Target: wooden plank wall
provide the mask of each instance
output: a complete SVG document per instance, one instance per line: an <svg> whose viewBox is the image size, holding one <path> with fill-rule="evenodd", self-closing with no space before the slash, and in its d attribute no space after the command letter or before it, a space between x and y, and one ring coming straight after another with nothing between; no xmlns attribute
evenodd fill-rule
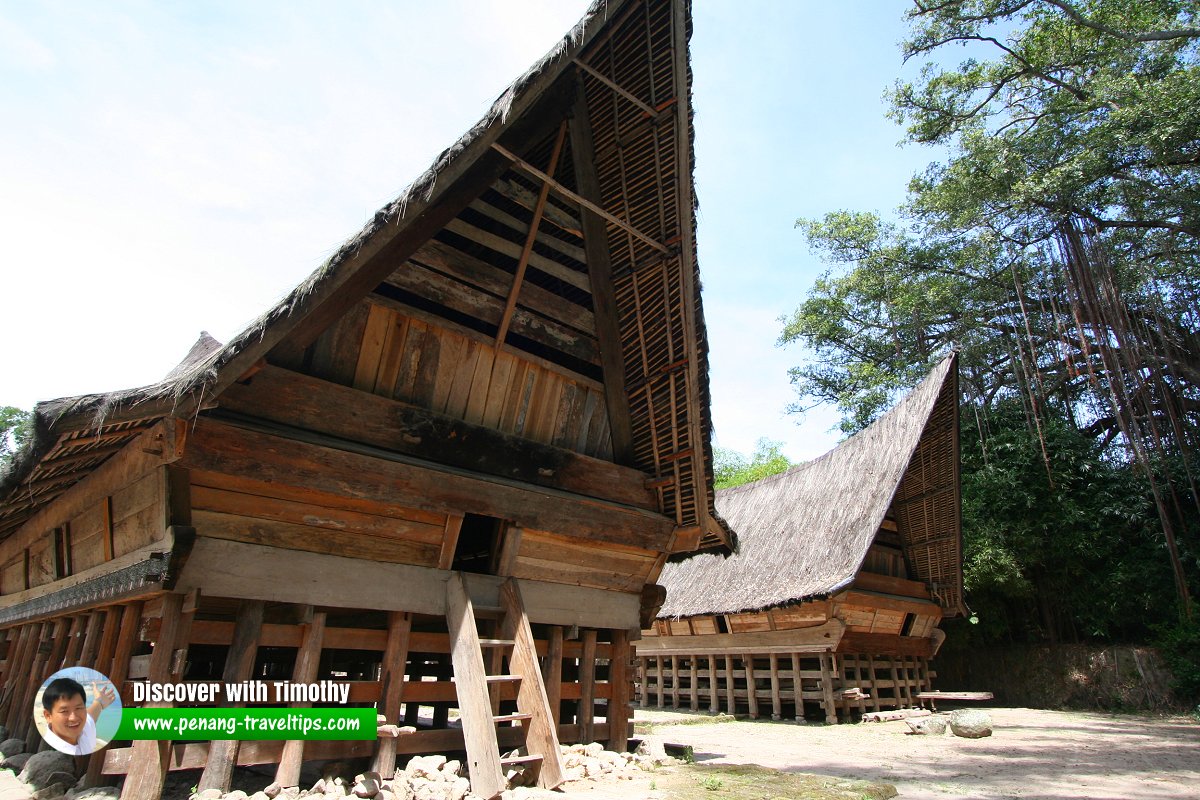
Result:
<svg viewBox="0 0 1200 800"><path fill-rule="evenodd" d="M611 440L602 384L497 348L487 337L422 320L367 299L320 336L314 344L307 373L335 382L416 405L456 418L603 459L612 459Z"/></svg>
<svg viewBox="0 0 1200 800"><path fill-rule="evenodd" d="M36 536L12 536L0 543L0 595L7 595L43 586L101 565L164 538L169 524L167 479L168 467L156 468L128 484L99 497L56 526L44 529Z"/></svg>
<svg viewBox="0 0 1200 800"><path fill-rule="evenodd" d="M299 550L357 557L379 561L438 567L441 546L449 521L448 515L291 486L275 481L259 481L250 478L194 469L190 473L193 526L204 536Z"/></svg>
<svg viewBox="0 0 1200 800"><path fill-rule="evenodd" d="M631 546L607 543L601 548L580 539L557 535L549 532L526 529L522 532L521 541L512 575L519 578L571 584L627 592L639 592L647 582L659 556L657 552Z"/></svg>

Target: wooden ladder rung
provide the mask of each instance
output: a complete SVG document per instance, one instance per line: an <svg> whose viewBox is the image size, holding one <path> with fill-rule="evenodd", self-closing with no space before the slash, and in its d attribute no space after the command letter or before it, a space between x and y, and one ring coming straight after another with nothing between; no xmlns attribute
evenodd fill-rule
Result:
<svg viewBox="0 0 1200 800"><path fill-rule="evenodd" d="M487 684L509 682L518 682L522 680L522 676L513 674L500 674L496 675L490 675L486 676Z"/></svg>
<svg viewBox="0 0 1200 800"><path fill-rule="evenodd" d="M500 759L502 767L526 764L534 764L542 762L542 756L537 754L528 755L514 756Z"/></svg>
<svg viewBox="0 0 1200 800"><path fill-rule="evenodd" d="M524 721L532 719L533 714L527 713L514 713L510 714L500 715L493 716L493 721L498 723L501 722Z"/></svg>
<svg viewBox="0 0 1200 800"><path fill-rule="evenodd" d="M504 609L499 606L488 606L473 604L473 611L476 619L482 618L493 619L500 617L504 614Z"/></svg>
<svg viewBox="0 0 1200 800"><path fill-rule="evenodd" d="M512 647L515 645L515 641L510 639L479 639L481 647L490 647L499 648Z"/></svg>

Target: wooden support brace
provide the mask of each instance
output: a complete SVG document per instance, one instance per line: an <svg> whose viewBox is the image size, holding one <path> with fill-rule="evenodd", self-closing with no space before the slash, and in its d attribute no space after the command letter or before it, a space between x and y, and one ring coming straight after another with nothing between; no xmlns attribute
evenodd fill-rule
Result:
<svg viewBox="0 0 1200 800"><path fill-rule="evenodd" d="M404 612L390 612L388 619L388 637L381 670L381 700L379 707L388 724L396 724L399 720L403 696L404 682L411 630L411 615ZM397 741L395 737L385 737L380 740L373 767L381 776L392 776L395 770Z"/></svg>
<svg viewBox="0 0 1200 800"><path fill-rule="evenodd" d="M582 631L582 649L579 661L579 675L581 694L576 715L580 730L580 740L585 743L593 742L595 698L595 679L597 632L594 628Z"/></svg>
<svg viewBox="0 0 1200 800"><path fill-rule="evenodd" d="M312 611L312 621L305 627L302 643L298 651L292 678L295 683L311 683L317 678L321 653L324 641L327 615L325 611ZM304 740L290 740L284 743L276 773L275 781L284 788L298 786L305 745ZM294 703L291 707L307 707L310 703Z"/></svg>
<svg viewBox="0 0 1200 800"><path fill-rule="evenodd" d="M143 606L140 601L122 606L109 608L106 613L105 627L96 661L96 669L109 677L115 687L120 687L128 677L130 660L137 644ZM105 750L103 749L89 757L85 781L86 788L99 785L105 758Z"/></svg>
<svg viewBox="0 0 1200 800"><path fill-rule="evenodd" d="M260 600L243 600L239 605L232 639L227 654L222 679L226 685L248 681L253 675L264 612L264 602ZM224 793L230 790L232 771L237 759L239 740L223 739L213 741L209 749L209 758L198 784L198 790L217 789Z"/></svg>
<svg viewBox="0 0 1200 800"><path fill-rule="evenodd" d="M605 749L616 752L625 752L628 748L629 709L631 697L628 667L632 651L630 645L628 632L623 630L613 630L609 666L609 677L610 689L606 712L609 738Z"/></svg>

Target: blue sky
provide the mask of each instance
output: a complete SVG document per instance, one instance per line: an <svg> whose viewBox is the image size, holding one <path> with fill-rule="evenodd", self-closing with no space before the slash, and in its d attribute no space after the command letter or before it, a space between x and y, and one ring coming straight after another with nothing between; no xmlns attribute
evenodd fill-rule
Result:
<svg viewBox="0 0 1200 800"><path fill-rule="evenodd" d="M427 2L0 2L0 241L4 241L0 298L0 403L28 408L39 399L143 385L167 373L204 329L224 342L306 276L480 116L504 87L552 46L583 15L586 0ZM780 317L795 307L824 267L810 255L794 220L843 208L893 210L903 199L907 178L931 159L929 152L896 146L902 132L884 117L883 92L901 72L902 3L741 2L697 0L692 44L701 268L710 341L716 443L748 453L760 436L780 441L791 459L809 459L834 445L836 410L820 409L799 417L784 414L792 395L786 369L806 357L798 348L776 348Z"/></svg>

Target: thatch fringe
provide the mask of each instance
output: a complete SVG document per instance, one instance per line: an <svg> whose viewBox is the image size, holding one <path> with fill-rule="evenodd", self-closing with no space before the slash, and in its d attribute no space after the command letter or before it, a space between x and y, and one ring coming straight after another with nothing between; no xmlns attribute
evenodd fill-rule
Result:
<svg viewBox="0 0 1200 800"><path fill-rule="evenodd" d="M660 618L675 618L701 614L742 612L827 596L847 586L858 572L920 440L945 382L952 377L956 357L952 354L943 359L912 392L875 423L817 459L747 485L721 490L716 493L716 509L738 535L739 550L729 558L705 554L665 566L659 581L668 590Z"/></svg>

